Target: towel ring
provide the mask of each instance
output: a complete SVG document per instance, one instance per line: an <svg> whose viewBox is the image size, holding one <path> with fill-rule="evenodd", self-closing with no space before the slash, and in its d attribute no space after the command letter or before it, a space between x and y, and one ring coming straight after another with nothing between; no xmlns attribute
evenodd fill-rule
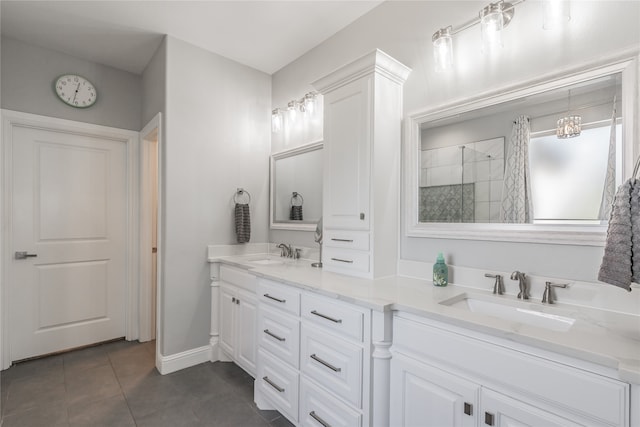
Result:
<svg viewBox="0 0 640 427"><path fill-rule="evenodd" d="M301 194L297 192L293 192L292 195L290 202L291 206L302 206L304 202L304 200ZM294 201L297 199L300 199L300 204L298 205L296 205Z"/></svg>
<svg viewBox="0 0 640 427"><path fill-rule="evenodd" d="M233 198L234 202L234 203L238 204L240 203L239 198L243 196L244 195L246 195L248 198L247 204L250 204L251 200L251 196L249 192L241 188L238 188L236 193L235 193Z"/></svg>

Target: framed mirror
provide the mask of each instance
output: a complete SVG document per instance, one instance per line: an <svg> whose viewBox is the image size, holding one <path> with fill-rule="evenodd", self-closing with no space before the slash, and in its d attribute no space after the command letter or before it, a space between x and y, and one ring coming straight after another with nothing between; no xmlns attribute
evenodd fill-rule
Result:
<svg viewBox="0 0 640 427"><path fill-rule="evenodd" d="M322 215L323 147L322 140L271 155L270 174L270 218L271 228L277 229L300 230L314 231L318 221Z"/></svg>
<svg viewBox="0 0 640 427"><path fill-rule="evenodd" d="M406 119L405 146L405 178L406 228L407 236L588 245L603 245L611 202L618 186L631 175L638 152L636 107L638 100L636 58L631 58L581 71L552 77L411 115Z"/></svg>

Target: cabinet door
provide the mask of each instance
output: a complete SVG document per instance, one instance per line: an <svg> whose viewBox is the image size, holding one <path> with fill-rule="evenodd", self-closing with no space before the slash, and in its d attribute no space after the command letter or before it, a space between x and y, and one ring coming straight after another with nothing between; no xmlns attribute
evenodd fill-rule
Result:
<svg viewBox="0 0 640 427"><path fill-rule="evenodd" d="M514 399L496 392L483 388L481 394L482 407L479 416L479 426L519 427L526 426L567 427L573 427L581 425L561 417L529 404Z"/></svg>
<svg viewBox="0 0 640 427"><path fill-rule="evenodd" d="M417 427L440 427L444 426L457 427L461 426L468 427L475 426L478 397L480 387L476 384L414 360L401 354L394 354L391 363L391 390L390 425L394 426Z"/></svg>
<svg viewBox="0 0 640 427"><path fill-rule="evenodd" d="M257 311L257 298L248 292L240 291L237 298L239 302L236 307L237 330L236 343L236 357L237 363L247 371L250 375L255 375L256 359L256 346L257 338L256 333Z"/></svg>
<svg viewBox="0 0 640 427"><path fill-rule="evenodd" d="M234 326L235 322L235 311L236 292L235 288L222 283L220 287L220 326L219 330L220 344L221 348L226 352L228 356L234 358L235 342L235 330Z"/></svg>
<svg viewBox="0 0 640 427"><path fill-rule="evenodd" d="M369 230L370 178L370 149L372 129L372 91L373 78L369 76L343 86L324 95L324 139L325 165L323 195L323 215L324 227L330 227Z"/></svg>

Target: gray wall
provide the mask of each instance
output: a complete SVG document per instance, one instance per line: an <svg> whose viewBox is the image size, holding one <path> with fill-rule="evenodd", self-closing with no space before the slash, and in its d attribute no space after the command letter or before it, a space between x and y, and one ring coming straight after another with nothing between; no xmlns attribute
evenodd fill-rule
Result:
<svg viewBox="0 0 640 427"><path fill-rule="evenodd" d="M271 79L268 75L171 37L166 37L166 73L167 81L163 169L164 198L162 203L164 256L163 260L162 303L164 333L161 352L166 356L209 344L210 308L209 265L206 260L207 244L232 244L236 242L233 218L233 197L237 187L245 188L251 195L252 242L266 242L268 237L268 217Z"/></svg>
<svg viewBox="0 0 640 427"><path fill-rule="evenodd" d="M137 131L141 129L141 77L134 74L8 38L2 37L1 43L2 67L1 86L2 95L1 108L6 109ZM53 91L53 82L59 75L73 73L84 76L95 85L98 95L97 102L91 108L77 109L62 103Z"/></svg>
<svg viewBox="0 0 640 427"><path fill-rule="evenodd" d="M166 49L166 37L165 37L144 70L142 75L141 90L142 97L141 114L141 128L145 126L158 112L166 112L166 62L167 58Z"/></svg>
<svg viewBox="0 0 640 427"><path fill-rule="evenodd" d="M309 83L377 47L413 69L404 87L404 114L411 113L462 100L526 80L534 80L545 74L579 66L586 62L598 60L622 49L637 48L640 40L640 2L615 1L601 2L571 2L572 18L564 32L545 32L542 28L541 2L526 2L517 6L515 17L504 33L504 48L498 55L490 57L481 54L479 44L479 27L474 27L458 34L454 41L456 66L451 74L435 73L432 56L431 35L439 28L449 25L458 25L476 16L481 5L475 1L396 1L385 2L329 39L273 75L273 106L280 106L312 89ZM400 255L402 259L432 262L439 251L446 252L451 263L462 266L499 270L520 269L528 273L583 280L595 280L602 253L602 247L590 247L418 238L402 236ZM607 28L606 37L593 28Z"/></svg>

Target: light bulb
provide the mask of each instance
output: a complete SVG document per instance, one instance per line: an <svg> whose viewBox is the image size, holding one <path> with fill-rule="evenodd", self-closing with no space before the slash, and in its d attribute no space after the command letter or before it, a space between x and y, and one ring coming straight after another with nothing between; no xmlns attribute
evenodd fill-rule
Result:
<svg viewBox="0 0 640 427"><path fill-rule="evenodd" d="M491 51L502 47L502 36L501 32L504 26L504 22L503 7L502 3L492 3L481 10L480 14L482 41L482 46L483 52L491 52Z"/></svg>
<svg viewBox="0 0 640 427"><path fill-rule="evenodd" d="M305 95L304 100L304 108L306 113L312 114L315 110L315 101L316 95L313 93L309 93Z"/></svg>
<svg viewBox="0 0 640 427"><path fill-rule="evenodd" d="M569 1L565 0L543 0L543 30L551 29L561 27L566 22L570 20L570 12Z"/></svg>
<svg viewBox="0 0 640 427"><path fill-rule="evenodd" d="M439 30L432 36L435 67L437 72L443 72L452 68L453 64L453 52L451 30L450 26Z"/></svg>
<svg viewBox="0 0 640 427"><path fill-rule="evenodd" d="M295 121L297 116L297 105L296 101L290 101L288 104L287 110L288 118L291 122Z"/></svg>
<svg viewBox="0 0 640 427"><path fill-rule="evenodd" d="M275 108L277 109L272 110L272 132L274 133L278 133L281 131L282 127L282 114L280 108Z"/></svg>

